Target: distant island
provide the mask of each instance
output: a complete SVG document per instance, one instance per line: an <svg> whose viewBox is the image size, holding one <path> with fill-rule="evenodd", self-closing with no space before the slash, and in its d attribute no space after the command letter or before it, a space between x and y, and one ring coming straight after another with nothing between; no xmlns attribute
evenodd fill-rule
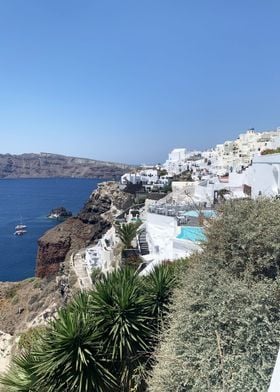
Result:
<svg viewBox="0 0 280 392"><path fill-rule="evenodd" d="M118 178L131 168L129 165L125 164L102 161L84 158L73 157L49 153L41 153L37 154L33 153L27 153L19 155L5 154L0 154L0 178L47 178L56 177L89 178Z"/></svg>

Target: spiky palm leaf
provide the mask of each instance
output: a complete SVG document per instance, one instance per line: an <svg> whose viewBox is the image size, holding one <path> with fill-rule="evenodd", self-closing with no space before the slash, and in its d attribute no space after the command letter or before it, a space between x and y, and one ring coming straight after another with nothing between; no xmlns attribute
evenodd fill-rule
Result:
<svg viewBox="0 0 280 392"><path fill-rule="evenodd" d="M64 391L87 392L102 392L110 390L115 384L114 378L107 368L107 363L104 359L101 352L101 335L83 314L65 309L59 312L57 320L53 322L51 332L43 338L43 342L41 348L35 354L38 359L38 363L34 366L35 372L41 385L48 385L47 392L60 392ZM85 300L85 298L80 297L80 300Z"/></svg>
<svg viewBox="0 0 280 392"><path fill-rule="evenodd" d="M131 248L131 243L134 238L135 238L138 226L139 225L137 225L133 223L129 223L127 224L123 224L118 228L117 232L122 242L127 249Z"/></svg>
<svg viewBox="0 0 280 392"><path fill-rule="evenodd" d="M34 364L36 363L36 358L29 353L23 353L15 357L14 357L11 365L6 373L0 379L0 384L5 385L6 389L4 390L11 392L37 392L39 391L44 392L47 390L43 387L40 388L36 386L38 380L33 371Z"/></svg>
<svg viewBox="0 0 280 392"><path fill-rule="evenodd" d="M96 292L93 293L92 310L93 315L97 328L102 334L102 339L104 343L104 348L114 367L115 371L119 378L121 383L127 386L125 390L129 390L128 386L133 370L142 363L150 349L149 344L151 333L150 320L138 276L130 268L126 268L111 273L101 282L96 285Z"/></svg>
<svg viewBox="0 0 280 392"><path fill-rule="evenodd" d="M155 267L151 273L143 279L143 283L145 292L145 296L151 312L152 317L156 319L160 322L162 318L167 312L171 294L173 289L175 285L175 281L174 270L173 266L169 264L162 264Z"/></svg>
<svg viewBox="0 0 280 392"><path fill-rule="evenodd" d="M112 358L119 358L122 360L125 355L133 355L139 351L147 349L146 339L150 332L147 322L149 318L145 304L145 300L142 294L139 278L131 268L125 268L113 272L107 276L105 280L96 286L96 292L93 293L92 310L97 328L103 331L104 340L107 344L108 349L111 348Z"/></svg>
<svg viewBox="0 0 280 392"><path fill-rule="evenodd" d="M74 296L70 303L67 307L67 311L78 314L81 319L82 317L84 322L86 322L90 314L90 303L91 301L89 292L79 292L78 294Z"/></svg>

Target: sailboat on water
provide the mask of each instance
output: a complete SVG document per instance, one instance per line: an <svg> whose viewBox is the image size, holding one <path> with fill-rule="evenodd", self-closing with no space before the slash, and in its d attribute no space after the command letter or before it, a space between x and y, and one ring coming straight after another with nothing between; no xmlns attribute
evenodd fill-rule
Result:
<svg viewBox="0 0 280 392"><path fill-rule="evenodd" d="M15 230L14 235L19 236L20 236L24 235L27 231L27 226L22 223L22 217L21 219L21 223L15 226Z"/></svg>

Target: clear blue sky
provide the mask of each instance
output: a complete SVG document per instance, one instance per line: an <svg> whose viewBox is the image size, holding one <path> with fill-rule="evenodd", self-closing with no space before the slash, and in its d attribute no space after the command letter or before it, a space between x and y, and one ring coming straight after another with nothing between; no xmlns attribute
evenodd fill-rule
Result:
<svg viewBox="0 0 280 392"><path fill-rule="evenodd" d="M163 161L173 147L202 149L235 137L247 128L270 129L280 125L280 0L113 0L1 0L0 8L0 153L49 152L123 162L138 163Z"/></svg>

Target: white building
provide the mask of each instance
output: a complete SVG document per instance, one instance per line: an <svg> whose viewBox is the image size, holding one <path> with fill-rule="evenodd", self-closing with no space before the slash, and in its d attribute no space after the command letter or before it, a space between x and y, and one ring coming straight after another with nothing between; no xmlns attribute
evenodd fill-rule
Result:
<svg viewBox="0 0 280 392"><path fill-rule="evenodd" d="M136 184L142 183L143 184L152 184L158 182L159 180L158 170L154 169L140 169L133 173L125 173L121 178L121 184L125 185L129 183Z"/></svg>
<svg viewBox="0 0 280 392"><path fill-rule="evenodd" d="M280 147L280 129L278 128L274 131L257 132L253 130L249 130L245 133L240 135L235 141L227 141L216 146L213 162L213 168L218 174L222 174L222 172L239 171L250 164L255 155L260 155L263 150L270 149L275 149Z"/></svg>
<svg viewBox="0 0 280 392"><path fill-rule="evenodd" d="M241 197L251 196L253 198L260 196L264 196L268 197L275 196L280 194L280 154L270 154L266 155L256 155L252 160L251 166L239 172L230 172L226 183L225 184L224 188L229 190L233 196L235 195Z"/></svg>
<svg viewBox="0 0 280 392"><path fill-rule="evenodd" d="M146 237L148 244L150 253L146 256L142 256L143 259L150 263L148 265L141 273L143 275L147 274L152 270L154 266L166 261L178 260L179 259L188 256L192 253L197 251L201 251L200 243L189 240L176 238L182 229L177 224L176 218L172 217L148 212L146 216L145 226L146 230Z"/></svg>
<svg viewBox="0 0 280 392"><path fill-rule="evenodd" d="M167 170L168 174L173 175L179 174L182 170L186 163L187 157L187 150L184 148L177 148L172 150L169 154L168 158L164 164L163 163L163 167Z"/></svg>
<svg viewBox="0 0 280 392"><path fill-rule="evenodd" d="M113 269L115 257L114 256L114 249L118 241L116 236L114 227L113 227L105 233L103 237L99 240L97 244L89 247L85 251L85 261L89 276L90 276L91 272L94 268L100 268L103 273L109 272Z"/></svg>

